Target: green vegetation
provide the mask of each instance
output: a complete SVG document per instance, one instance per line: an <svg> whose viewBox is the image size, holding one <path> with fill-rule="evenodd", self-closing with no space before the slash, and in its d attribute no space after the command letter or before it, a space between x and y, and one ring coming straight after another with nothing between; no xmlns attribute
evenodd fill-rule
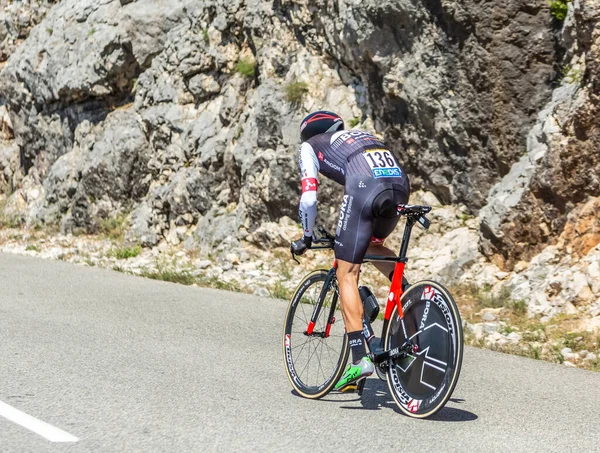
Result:
<svg viewBox="0 0 600 453"><path fill-rule="evenodd" d="M562 21L566 18L568 11L568 4L571 0L550 0L549 3L552 16L557 20Z"/></svg>
<svg viewBox="0 0 600 453"><path fill-rule="evenodd" d="M46 31L51 37L53 33L53 28L46 28Z"/></svg>
<svg viewBox="0 0 600 453"><path fill-rule="evenodd" d="M293 292L289 290L280 282L276 282L270 289L271 297L288 301L293 297Z"/></svg>
<svg viewBox="0 0 600 453"><path fill-rule="evenodd" d="M459 220L464 223L468 220L473 218L473 216L466 213L461 213L459 217Z"/></svg>
<svg viewBox="0 0 600 453"><path fill-rule="evenodd" d="M202 31L203 39L205 43L209 43L209 37L208 30L207 28L203 28Z"/></svg>
<svg viewBox="0 0 600 453"><path fill-rule="evenodd" d="M116 247L108 251L108 257L113 257L119 259L127 259L137 257L141 252L142 248L138 245L129 247L127 246L120 247Z"/></svg>
<svg viewBox="0 0 600 453"><path fill-rule="evenodd" d="M41 252L41 250L39 246L32 244L28 244L25 249L26 251L30 251Z"/></svg>
<svg viewBox="0 0 600 453"><path fill-rule="evenodd" d="M512 301L509 306L512 312L515 316L520 316L522 317L527 315L527 305L525 301L523 300L518 300L516 301Z"/></svg>
<svg viewBox="0 0 600 453"><path fill-rule="evenodd" d="M206 287L231 291L246 293L250 292L241 287L238 282L233 280L229 282L222 280L216 276L211 278L199 278L197 282L198 286Z"/></svg>
<svg viewBox="0 0 600 453"><path fill-rule="evenodd" d="M354 118L350 119L349 123L348 123L351 128L353 128L359 124L360 122L360 118L358 117L352 117Z"/></svg>
<svg viewBox="0 0 600 453"><path fill-rule="evenodd" d="M285 86L285 100L295 105L299 105L303 101L304 97L308 91L308 85L304 82L291 82Z"/></svg>
<svg viewBox="0 0 600 453"><path fill-rule="evenodd" d="M584 75L584 71L578 68L574 68L569 65L566 65L561 68L561 75L560 80L570 84L571 83L580 83L583 79Z"/></svg>
<svg viewBox="0 0 600 453"><path fill-rule="evenodd" d="M96 29L94 28L93 28L88 32L88 36L90 37L92 36L96 33Z"/></svg>
<svg viewBox="0 0 600 453"><path fill-rule="evenodd" d="M144 270L139 274L142 276L151 279L183 284L186 285L191 285L196 283L196 278L186 271L178 271L160 268L156 270Z"/></svg>
<svg viewBox="0 0 600 453"><path fill-rule="evenodd" d="M6 205L6 200L0 200L0 228L17 228L21 226L22 222L19 217L10 216L6 215L4 210Z"/></svg>
<svg viewBox="0 0 600 453"><path fill-rule="evenodd" d="M239 59L235 66L235 71L240 74L246 77L251 78L255 76L257 64L254 60L244 59Z"/></svg>
<svg viewBox="0 0 600 453"><path fill-rule="evenodd" d="M125 229L126 215L117 215L117 216L101 220L99 227L99 234L103 235L113 240L117 240L122 242L124 237Z"/></svg>
<svg viewBox="0 0 600 453"><path fill-rule="evenodd" d="M152 279L187 285L196 285L202 287L212 288L238 292L246 293L250 292L246 289L241 287L237 281L225 281L218 277L194 276L190 270L176 270L165 267L165 265L159 265L157 269L153 270L145 269L138 275Z"/></svg>

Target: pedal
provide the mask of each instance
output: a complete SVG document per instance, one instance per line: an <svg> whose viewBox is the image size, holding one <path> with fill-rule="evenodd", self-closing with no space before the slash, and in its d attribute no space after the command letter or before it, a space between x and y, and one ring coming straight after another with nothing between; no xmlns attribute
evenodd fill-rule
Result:
<svg viewBox="0 0 600 453"><path fill-rule="evenodd" d="M364 378L358 383L357 388L358 395L359 397L362 396L362 395L366 381L366 378Z"/></svg>
<svg viewBox="0 0 600 453"><path fill-rule="evenodd" d="M387 381L387 369L384 369L381 365L376 366L375 369L376 373L378 378L383 381Z"/></svg>
<svg viewBox="0 0 600 453"><path fill-rule="evenodd" d="M356 391L357 391L358 386L355 384L350 384L346 386L339 390L342 393L352 393Z"/></svg>

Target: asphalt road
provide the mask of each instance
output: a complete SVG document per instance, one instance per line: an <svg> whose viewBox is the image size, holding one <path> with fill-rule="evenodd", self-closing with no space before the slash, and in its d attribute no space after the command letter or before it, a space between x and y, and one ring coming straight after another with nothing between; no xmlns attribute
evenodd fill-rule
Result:
<svg viewBox="0 0 600 453"><path fill-rule="evenodd" d="M286 305L283 301L146 280L110 271L0 253L0 401L77 437L78 442L54 443L0 415L0 452L141 452L258 451L511 451L600 451L600 374L467 347L461 377L451 402L432 420L414 420L401 415L396 409L385 383L369 378L362 401L355 395L336 395L317 402L294 396L283 369L280 336Z"/></svg>

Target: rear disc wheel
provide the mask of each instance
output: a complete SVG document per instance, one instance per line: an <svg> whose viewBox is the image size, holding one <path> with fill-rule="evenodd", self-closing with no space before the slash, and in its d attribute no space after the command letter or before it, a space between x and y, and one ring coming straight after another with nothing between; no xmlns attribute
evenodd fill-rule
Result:
<svg viewBox="0 0 600 453"><path fill-rule="evenodd" d="M402 295L403 318L399 318L398 307L393 310L385 337L385 350L401 348L408 339L416 348L415 352L404 357L388 361L388 385L393 396L401 411L410 417L425 418L434 414L444 406L452 394L459 377L463 354L463 336L461 318L453 298L442 285L431 281L423 281L414 284Z"/></svg>

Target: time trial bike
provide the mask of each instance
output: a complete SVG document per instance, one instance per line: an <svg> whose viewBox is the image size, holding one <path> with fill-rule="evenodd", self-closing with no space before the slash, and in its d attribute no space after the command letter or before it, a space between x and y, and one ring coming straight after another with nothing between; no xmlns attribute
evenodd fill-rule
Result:
<svg viewBox="0 0 600 453"><path fill-rule="evenodd" d="M381 337L377 340L370 325L378 315L365 311L363 326L370 356L380 378L387 380L389 389L401 412L411 417L426 418L440 410L451 396L459 378L464 348L461 318L455 302L448 290L437 282L425 280L409 285L404 276L408 245L413 226L417 223L427 229L431 223L424 215L431 211L430 206L397 205L398 212L407 219L398 257L365 256L364 261L387 261L396 262L384 314ZM298 286L289 304L285 319L283 335L283 353L287 374L293 388L301 396L314 399L321 398L329 393L341 377L348 361L349 349L346 333L337 310L340 299L336 276L336 261L330 270L317 270L306 276ZM315 239L311 249L334 249L334 238L319 226L320 237ZM361 396L366 380L361 380L356 389ZM365 306L365 291L360 291ZM375 297L367 290L366 297Z"/></svg>

